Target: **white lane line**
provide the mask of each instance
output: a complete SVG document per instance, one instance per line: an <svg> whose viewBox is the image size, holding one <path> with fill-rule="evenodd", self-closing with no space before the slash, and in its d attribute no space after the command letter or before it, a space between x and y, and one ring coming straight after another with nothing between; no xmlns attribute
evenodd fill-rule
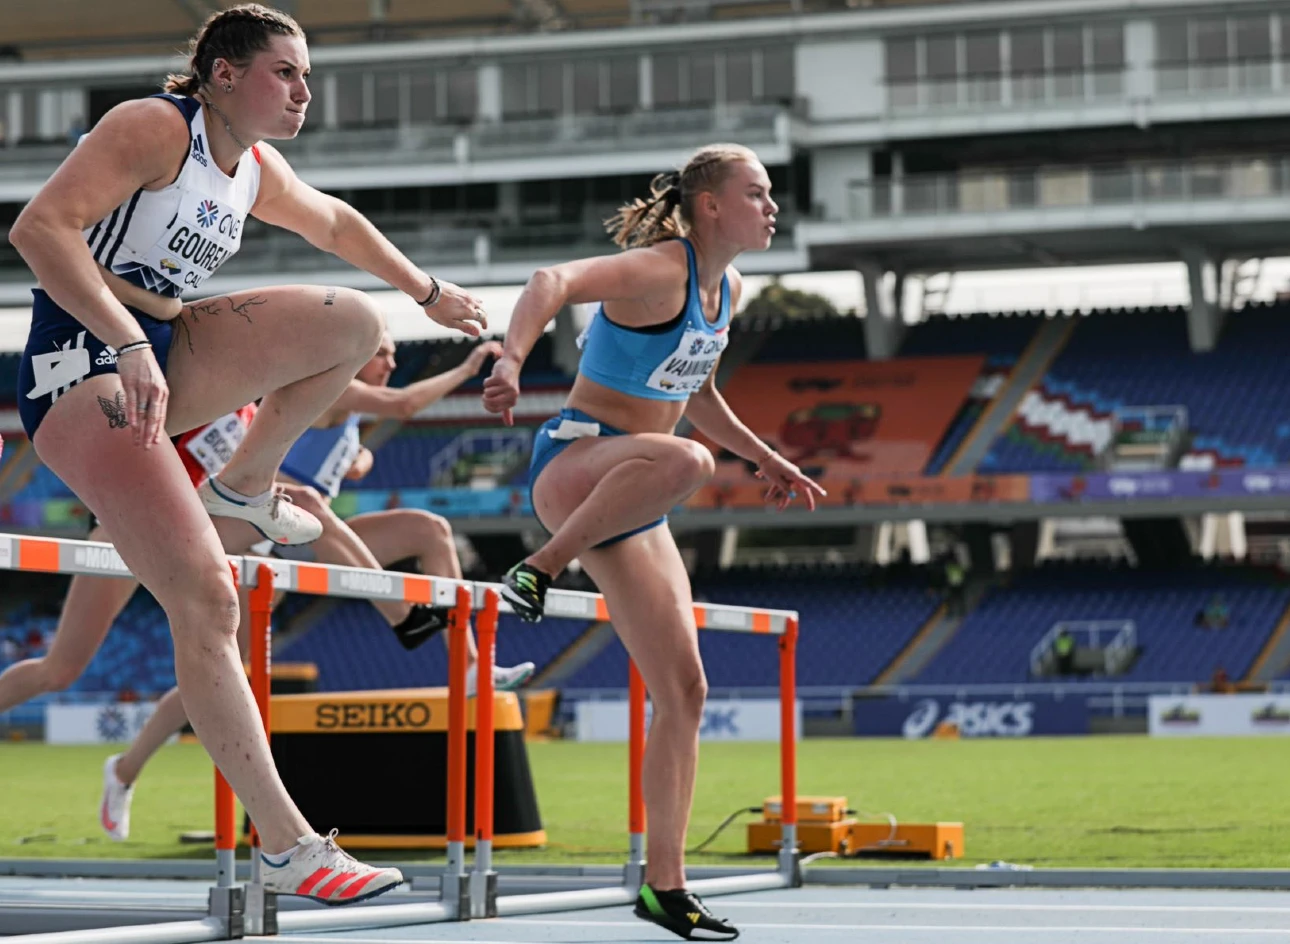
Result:
<svg viewBox="0 0 1290 944"><path fill-rule="evenodd" d="M1290 932L1280 929L1178 928L1108 927L1041 927L946 925L829 925L757 924L740 923L740 929L830 929L851 932L869 931L889 933L897 932L956 933L1026 934L1045 933L1141 935L1177 935L1278 936L1285 940ZM288 933L272 937L246 937L244 941L284 944L552 944L548 941L526 941L514 939L492 940L473 938L431 938L391 937L375 938L342 936L342 931L332 937L300 936ZM589 927L619 924L586 922ZM625 924L621 926L637 928L639 924Z"/></svg>
<svg viewBox="0 0 1290 944"><path fill-rule="evenodd" d="M843 910L847 909L884 910L1021 911L1134 912L1155 913L1202 913L1283 914L1290 913L1290 906L1230 906L1071 904L1004 903L985 903L981 904L959 903L878 902L804 902L798 903L780 902L770 903L721 900L717 910L740 908Z"/></svg>
<svg viewBox="0 0 1290 944"><path fill-rule="evenodd" d="M242 939L248 942L274 942L274 944L551 944L551 942L533 942L510 939L506 940L484 940L471 937L459 938L436 938L396 937L366 938L342 936L347 932L337 932L331 936L299 936L288 932L274 936L248 936Z"/></svg>
<svg viewBox="0 0 1290 944"><path fill-rule="evenodd" d="M887 924L829 924L757 923L739 922L740 929L769 929L919 931L952 931L956 933L970 932L1042 934L1055 933L1185 934L1290 935L1290 931L1283 929L1215 928L1154 928L1135 926L986 926L956 923L943 925ZM539 924L547 926L614 927L640 928L640 921L632 922L598 921L523 920L509 918L500 920L505 924L521 925L528 924Z"/></svg>

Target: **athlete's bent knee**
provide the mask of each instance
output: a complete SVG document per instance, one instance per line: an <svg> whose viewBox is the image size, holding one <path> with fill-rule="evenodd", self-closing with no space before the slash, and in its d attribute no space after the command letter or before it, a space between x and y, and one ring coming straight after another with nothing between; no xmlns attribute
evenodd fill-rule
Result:
<svg viewBox="0 0 1290 944"><path fill-rule="evenodd" d="M708 692L708 684L701 665L688 666L657 693L651 693L656 713L661 712L674 719L697 727L701 722Z"/></svg>
<svg viewBox="0 0 1290 944"><path fill-rule="evenodd" d="M420 533L425 540L437 544L450 543L453 539L452 527L448 520L439 515L424 511L417 511L416 523Z"/></svg>
<svg viewBox="0 0 1290 944"><path fill-rule="evenodd" d="M351 344L354 355L364 363L374 355L380 344L385 328L384 315L374 300L364 292L351 289L339 289L338 310L343 317L339 322L344 326L345 338Z"/></svg>
<svg viewBox="0 0 1290 944"><path fill-rule="evenodd" d="M235 638L240 618L240 606L238 596L229 574L225 572L212 574L186 588L173 600L166 602L165 609L177 642L182 638L190 639L195 637L229 639Z"/></svg>
<svg viewBox="0 0 1290 944"><path fill-rule="evenodd" d="M688 493L707 483L715 473L715 461L711 452L701 444L690 440L680 440L673 448L663 464L667 479L676 492Z"/></svg>

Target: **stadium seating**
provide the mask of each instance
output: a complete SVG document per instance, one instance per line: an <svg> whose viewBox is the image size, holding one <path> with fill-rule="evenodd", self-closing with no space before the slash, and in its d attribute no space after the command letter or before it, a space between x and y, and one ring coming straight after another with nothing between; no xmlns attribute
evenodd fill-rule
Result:
<svg viewBox="0 0 1290 944"><path fill-rule="evenodd" d="M1108 421L1117 408L1185 405L1192 439L1185 456L1208 459L1214 466L1263 468L1290 462L1290 415L1286 413L1290 383L1280 355L1290 343L1290 312L1282 306L1254 306L1228 315L1215 350L1202 354L1193 353L1189 345L1185 312L1171 308L1136 312L1102 312L1085 317L1032 394L1071 413L1082 411L1094 420ZM1052 434L1050 429L1018 420L995 441L979 472L1072 471L1093 467L1096 457L1088 450Z"/></svg>
<svg viewBox="0 0 1290 944"><path fill-rule="evenodd" d="M147 592L137 592L114 625L107 642L99 651L81 677L68 690L73 693L113 693L132 692L141 697L156 696L174 686L173 649L168 624L160 607ZM44 655L57 625L57 617L34 611L30 601L12 606L4 615L4 629L0 633L0 639L9 638L22 643L34 634L44 638L45 644L40 646L23 646L22 658ZM0 670L11 664L0 655Z"/></svg>
<svg viewBox="0 0 1290 944"><path fill-rule="evenodd" d="M1028 681L1031 650L1056 622L1070 620L1134 620L1141 655L1129 671L1116 680L1138 682L1204 681L1221 664L1233 678L1242 678L1290 603L1290 589L1255 570L1198 567L1152 574L1131 568L1078 564L1049 564L1038 570L1015 575L1008 586L991 591L967 617L955 635L914 681L918 683L1008 683ZM1231 626L1219 632L1196 627L1195 617L1215 594L1221 594L1231 610Z"/></svg>
<svg viewBox="0 0 1290 944"><path fill-rule="evenodd" d="M345 488L381 489L404 488L424 488L429 486L431 462L435 454L448 445L458 436L456 432L433 426L409 425L375 451L372 471L363 480L345 483Z"/></svg>
<svg viewBox="0 0 1290 944"><path fill-rule="evenodd" d="M802 628L798 649L798 686L854 688L874 681L941 604L939 596L929 590L926 575L902 576L877 572L866 577L858 569L804 568L739 568L724 574L695 578L695 598L737 605L799 610ZM778 653L765 638L734 633L700 632L700 647L711 689L778 687ZM615 641L564 682L567 689L625 688L628 675L626 651Z"/></svg>
<svg viewBox="0 0 1290 944"><path fill-rule="evenodd" d="M319 668L319 691L362 690L447 684L447 649L440 641L432 641L410 652L404 650L377 612L363 601L339 601L317 625L293 643L282 646L274 658L315 663ZM510 615L501 616L496 654L498 664L508 665L532 660L540 671L587 629L587 621L548 620L535 628Z"/></svg>
<svg viewBox="0 0 1290 944"><path fill-rule="evenodd" d="M901 346L900 355L907 357L946 356L979 353L986 354L986 362L978 383L938 445L924 471L926 475L939 475L975 426L991 400L1000 382L1005 379L1042 323L1041 316L1014 315L1010 316L977 315L968 318L932 317L910 328Z"/></svg>

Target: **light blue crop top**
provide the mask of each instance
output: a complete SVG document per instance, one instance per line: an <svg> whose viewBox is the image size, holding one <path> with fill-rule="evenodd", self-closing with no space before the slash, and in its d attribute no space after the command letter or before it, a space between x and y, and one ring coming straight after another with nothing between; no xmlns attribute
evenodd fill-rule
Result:
<svg viewBox="0 0 1290 944"><path fill-rule="evenodd" d="M682 238L688 261L687 295L685 305L677 317L666 323L645 328L625 327L610 321L601 304L580 339L582 351L579 373L604 386L632 396L656 400L683 401L702 387L727 344L730 313L730 292L727 276L722 278L720 311L715 325L707 321L701 304L695 251L689 241Z"/></svg>

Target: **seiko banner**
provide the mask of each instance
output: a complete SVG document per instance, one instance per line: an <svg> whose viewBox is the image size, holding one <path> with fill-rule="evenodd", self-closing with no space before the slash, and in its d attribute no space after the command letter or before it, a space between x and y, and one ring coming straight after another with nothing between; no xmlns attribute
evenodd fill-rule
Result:
<svg viewBox="0 0 1290 944"><path fill-rule="evenodd" d="M705 707L700 739L704 741L778 741L780 737L780 701L771 699L759 700L712 700ZM577 741L628 741L629 706L627 701L589 701L578 701L575 710ZM798 702L795 715L796 737L801 737L802 711ZM651 705L647 710L647 724L652 715Z"/></svg>
<svg viewBox="0 0 1290 944"><path fill-rule="evenodd" d="M1275 736L1290 735L1290 696L1261 694L1209 694L1181 696L1150 696L1149 701L1149 733L1157 737L1236 736Z"/></svg>
<svg viewBox="0 0 1290 944"><path fill-rule="evenodd" d="M1089 713L1085 697L1073 694L1058 698L1050 694L1038 694L1021 697L890 697L858 700L855 705L854 730L858 736L916 739L930 737L941 724L953 725L960 737L970 738L991 737L1015 738L1056 735L1081 735L1089 733Z"/></svg>

